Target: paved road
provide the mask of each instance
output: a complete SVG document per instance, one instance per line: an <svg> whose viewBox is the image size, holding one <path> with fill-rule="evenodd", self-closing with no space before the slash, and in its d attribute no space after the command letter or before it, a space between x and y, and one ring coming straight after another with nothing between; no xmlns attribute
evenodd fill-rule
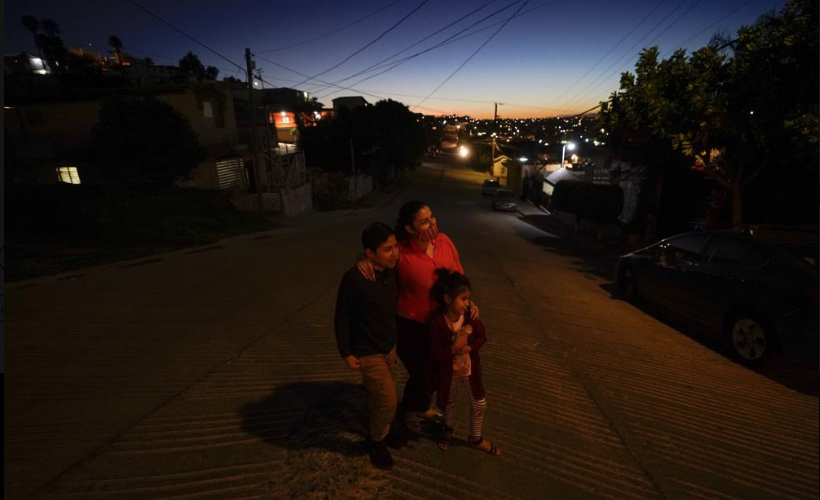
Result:
<svg viewBox="0 0 820 500"><path fill-rule="evenodd" d="M9 286L4 425L4 490L6 498L369 498L635 498L799 499L818 498L818 406L816 373L782 364L765 373L749 371L724 358L718 349L654 311L643 311L612 296L607 258L551 231L537 216L493 213L479 195L481 175L451 166L430 163L413 175L413 183L391 205L334 216L312 216L310 226L231 239L207 248L91 270L69 279L45 279ZM459 249L491 338L483 352L489 405L485 435L502 446L503 456L490 457L457 445L444 454L427 440L395 453L397 466L389 474L372 469L360 446L366 411L357 377L346 370L335 351L331 321L338 279L357 253L359 230L372 220L392 221L400 204L415 197L428 203ZM465 438L466 408L461 407L457 437Z"/></svg>

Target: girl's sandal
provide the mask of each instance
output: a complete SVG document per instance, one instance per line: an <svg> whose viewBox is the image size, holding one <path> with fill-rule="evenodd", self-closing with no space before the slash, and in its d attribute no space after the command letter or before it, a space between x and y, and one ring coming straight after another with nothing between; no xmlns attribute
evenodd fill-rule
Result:
<svg viewBox="0 0 820 500"><path fill-rule="evenodd" d="M482 437L476 441L470 442L470 447L477 450L482 451L494 456L500 455L500 449L494 444L486 440ZM485 442L489 445L489 448L482 446Z"/></svg>
<svg viewBox="0 0 820 500"><path fill-rule="evenodd" d="M437 441L437 445L439 449L443 451L447 451L449 447L452 437L454 429L449 427L444 427L444 428L439 435Z"/></svg>

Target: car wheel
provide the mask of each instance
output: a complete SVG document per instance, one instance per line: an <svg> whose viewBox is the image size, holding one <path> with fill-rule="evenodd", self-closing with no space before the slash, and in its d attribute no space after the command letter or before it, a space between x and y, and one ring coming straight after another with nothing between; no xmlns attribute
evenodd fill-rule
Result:
<svg viewBox="0 0 820 500"><path fill-rule="evenodd" d="M621 292L624 298L629 301L635 301L638 297L638 286L635 274L633 268L626 266L621 274L620 283Z"/></svg>
<svg viewBox="0 0 820 500"><path fill-rule="evenodd" d="M771 356L775 348L776 339L773 329L761 318L757 315L752 313L742 313L737 315L728 323L726 334L728 343L732 353L741 363L751 366L763 365Z"/></svg>

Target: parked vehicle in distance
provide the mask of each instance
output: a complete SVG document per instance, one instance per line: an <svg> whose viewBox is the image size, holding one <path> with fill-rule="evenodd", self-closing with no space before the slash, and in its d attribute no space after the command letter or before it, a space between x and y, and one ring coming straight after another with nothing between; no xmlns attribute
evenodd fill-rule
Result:
<svg viewBox="0 0 820 500"><path fill-rule="evenodd" d="M489 196L493 196L499 188L499 181L496 179L487 179L483 181L482 191L482 195Z"/></svg>
<svg viewBox="0 0 820 500"><path fill-rule="evenodd" d="M492 203L493 210L506 211L516 211L517 206L516 205L514 191L507 189L500 188L496 190Z"/></svg>
<svg viewBox="0 0 820 500"><path fill-rule="evenodd" d="M615 268L615 280L623 295L630 300L644 298L675 312L711 332L721 334L731 353L741 362L748 365L761 365L776 353L818 359L818 233L774 230L740 232L712 231L686 233L667 238L646 248L621 256Z"/></svg>

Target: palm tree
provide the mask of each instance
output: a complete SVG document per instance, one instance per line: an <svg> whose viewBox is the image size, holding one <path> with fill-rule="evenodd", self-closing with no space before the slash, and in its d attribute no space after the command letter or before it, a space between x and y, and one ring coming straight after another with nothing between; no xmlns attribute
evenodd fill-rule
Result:
<svg viewBox="0 0 820 500"><path fill-rule="evenodd" d="M108 42L110 47L113 48L117 60L117 64L120 65L122 64L122 59L121 50L123 45L120 39L114 35L110 35Z"/></svg>

